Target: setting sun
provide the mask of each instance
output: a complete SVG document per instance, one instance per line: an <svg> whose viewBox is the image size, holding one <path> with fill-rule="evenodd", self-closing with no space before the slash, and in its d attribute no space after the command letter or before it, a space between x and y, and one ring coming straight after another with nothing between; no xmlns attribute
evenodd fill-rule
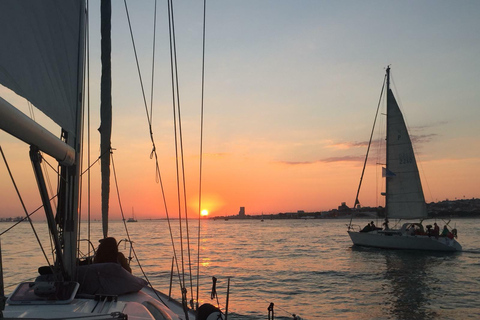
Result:
<svg viewBox="0 0 480 320"><path fill-rule="evenodd" d="M205 210L205 209L201 211L201 216L206 217L204 216L208 216L208 210Z"/></svg>

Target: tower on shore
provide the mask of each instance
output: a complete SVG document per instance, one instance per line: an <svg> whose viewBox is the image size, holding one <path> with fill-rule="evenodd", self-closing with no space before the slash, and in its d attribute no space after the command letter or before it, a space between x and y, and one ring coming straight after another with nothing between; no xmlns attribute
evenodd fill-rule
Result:
<svg viewBox="0 0 480 320"><path fill-rule="evenodd" d="M241 217L245 217L245 207L240 207L239 213L238 216Z"/></svg>

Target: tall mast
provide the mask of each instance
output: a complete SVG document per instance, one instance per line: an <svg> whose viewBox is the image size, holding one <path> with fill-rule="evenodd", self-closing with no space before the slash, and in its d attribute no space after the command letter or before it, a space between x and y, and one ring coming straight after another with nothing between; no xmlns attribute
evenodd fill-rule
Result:
<svg viewBox="0 0 480 320"><path fill-rule="evenodd" d="M389 142L388 144L389 138L388 130L389 124L389 118L388 114L389 108L389 104L391 99L390 84L390 66L387 66L386 73L386 85L387 83L386 92L387 103L386 110L386 127L387 125L386 134L386 169L388 174L389 167L388 155L389 153ZM388 193L389 185L389 180L388 175L385 178L385 221L389 220L388 219L388 203L389 197Z"/></svg>
<svg viewBox="0 0 480 320"><path fill-rule="evenodd" d="M84 77L85 55L86 1L81 1L79 13L80 17L79 22L79 39L77 71L78 83L77 90L75 136L73 137L64 131L63 135L68 145L75 149L75 165L71 166L62 166L61 174L61 178L56 220L61 223L63 244L63 257L64 269L67 279L76 279L76 274L78 241L78 222L80 191L82 163L82 151L83 113Z"/></svg>
<svg viewBox="0 0 480 320"><path fill-rule="evenodd" d="M389 89L390 91L390 66L387 66L386 72L387 82L387 93Z"/></svg>
<svg viewBox="0 0 480 320"><path fill-rule="evenodd" d="M111 141L112 119L111 86L111 0L101 0L101 55L102 66L101 87L101 125L99 129L101 136L101 162L102 184L102 216L103 234L104 238L108 236L108 220L109 202L110 180L110 161Z"/></svg>

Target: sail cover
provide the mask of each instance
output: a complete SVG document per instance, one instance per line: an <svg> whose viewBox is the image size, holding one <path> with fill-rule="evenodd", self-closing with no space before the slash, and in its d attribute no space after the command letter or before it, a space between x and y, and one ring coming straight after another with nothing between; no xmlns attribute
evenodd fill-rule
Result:
<svg viewBox="0 0 480 320"><path fill-rule="evenodd" d="M421 218L427 218L426 206L421 182L412 144L401 112L390 88L387 94L387 171L392 173L387 178L387 192L386 205L388 218L406 219Z"/></svg>
<svg viewBox="0 0 480 320"><path fill-rule="evenodd" d="M79 62L81 48L80 13L81 1L75 0L1 0L0 5L0 68L0 83L27 99L56 123L69 132L75 135L76 119L76 112L79 96L80 66Z"/></svg>

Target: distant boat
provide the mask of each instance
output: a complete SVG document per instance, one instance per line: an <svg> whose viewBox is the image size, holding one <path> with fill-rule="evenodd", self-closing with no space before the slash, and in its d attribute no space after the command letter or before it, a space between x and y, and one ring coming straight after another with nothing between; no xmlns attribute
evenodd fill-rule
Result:
<svg viewBox="0 0 480 320"><path fill-rule="evenodd" d="M135 218L134 210L132 206L132 217L131 217L126 221L129 222L137 222L137 220Z"/></svg>
<svg viewBox="0 0 480 320"><path fill-rule="evenodd" d="M455 239L457 234L456 229L446 230L439 236L439 227L434 231L429 224L426 231L421 222L428 217L419 173L410 137L402 114L390 87L390 67L387 67L385 79L387 99L386 162L385 168L382 168L382 175L386 180L386 191L381 194L385 196L385 216L384 229L369 225L361 230L355 231L351 220L348 228L348 232L354 245L391 249L402 249L440 251L461 251L462 247ZM419 222L406 222L398 229L389 229L389 219L419 219ZM362 174L354 206L359 205L359 194L363 173Z"/></svg>

